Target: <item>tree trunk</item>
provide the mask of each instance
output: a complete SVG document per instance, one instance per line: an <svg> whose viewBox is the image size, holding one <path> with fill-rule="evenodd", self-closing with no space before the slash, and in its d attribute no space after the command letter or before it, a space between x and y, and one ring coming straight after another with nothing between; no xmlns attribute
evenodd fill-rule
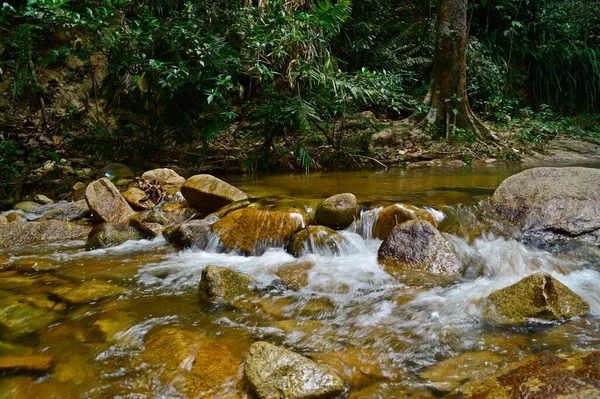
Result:
<svg viewBox="0 0 600 399"><path fill-rule="evenodd" d="M432 80L427 100L430 110L421 123L438 129L446 133L447 139L452 130L456 127L470 131L478 140L486 142L498 142L497 137L485 126L474 115L468 103L466 89L466 75L467 25L467 10L468 0L439 0L437 6L436 35L436 48L433 63Z"/></svg>

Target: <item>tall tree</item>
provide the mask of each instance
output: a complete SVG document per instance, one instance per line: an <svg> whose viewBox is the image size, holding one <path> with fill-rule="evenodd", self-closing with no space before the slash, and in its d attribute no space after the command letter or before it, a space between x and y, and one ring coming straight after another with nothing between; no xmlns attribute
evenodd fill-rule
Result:
<svg viewBox="0 0 600 399"><path fill-rule="evenodd" d="M430 107L428 114L419 121L421 126L428 125L443 129L448 137L454 127L462 128L471 132L478 140L488 142L496 142L497 138L473 113L468 102L466 88L466 82L467 64L466 55L468 35L467 30L467 10L468 0L438 0L437 4L436 29L436 46L433 63L432 79L429 91L424 102Z"/></svg>

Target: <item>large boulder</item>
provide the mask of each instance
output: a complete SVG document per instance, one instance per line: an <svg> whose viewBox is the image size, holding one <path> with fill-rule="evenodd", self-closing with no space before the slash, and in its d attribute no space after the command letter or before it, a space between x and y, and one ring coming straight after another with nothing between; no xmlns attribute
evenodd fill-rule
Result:
<svg viewBox="0 0 600 399"><path fill-rule="evenodd" d="M416 271L439 275L450 275L462 273L462 265L452 246L435 227L428 222L420 220L411 220L395 227L389 236L382 243L378 251L378 262L384 264L387 273L401 273L407 271Z"/></svg>
<svg viewBox="0 0 600 399"><path fill-rule="evenodd" d="M374 238L385 240L396 226L410 220L421 219L429 222L436 227L438 223L431 213L413 206L400 204L395 204L382 208L377 215L377 218L373 226L372 234Z"/></svg>
<svg viewBox="0 0 600 399"><path fill-rule="evenodd" d="M298 257L307 254L335 255L339 255L342 249L342 245L349 245L349 242L342 235L327 227L323 226L309 226L294 234L287 246L287 251L293 255Z"/></svg>
<svg viewBox="0 0 600 399"><path fill-rule="evenodd" d="M566 399L585 399L600 398L600 351L594 351L560 355L548 354L535 355L509 365L490 377L467 383L458 388L449 398L480 399L511 399L515 398Z"/></svg>
<svg viewBox="0 0 600 399"><path fill-rule="evenodd" d="M167 168L158 168L160 169L155 169L144 172L141 177L153 183L159 184L163 186L180 186L184 183L186 179L181 176L171 169Z"/></svg>
<svg viewBox="0 0 600 399"><path fill-rule="evenodd" d="M203 269L199 286L200 298L207 303L218 304L224 304L231 303L235 298L252 293L250 286L254 281L252 277L241 273L236 272L226 267L214 265L208 265Z"/></svg>
<svg viewBox="0 0 600 399"><path fill-rule="evenodd" d="M525 324L532 318L547 320L562 320L589 313L590 308L587 303L567 287L547 273L536 273L525 278L514 284L494 292L487 299L484 309L484 318L495 324Z"/></svg>
<svg viewBox="0 0 600 399"><path fill-rule="evenodd" d="M562 237L576 237L595 242L600 244L600 169L595 169L579 167L567 167L563 168L543 167L527 170L504 180L491 197L491 202L495 212L514 224L524 233L536 233Z"/></svg>
<svg viewBox="0 0 600 399"><path fill-rule="evenodd" d="M89 234L85 246L87 250L116 246L130 240L140 240L145 238L144 234L132 226L117 222L107 222L94 227Z"/></svg>
<svg viewBox="0 0 600 399"><path fill-rule="evenodd" d="M242 200L248 198L246 193L227 183L211 175L205 174L193 176L186 180L181 188L181 192L188 203L200 212L205 215L215 211L224 206L236 201Z"/></svg>
<svg viewBox="0 0 600 399"><path fill-rule="evenodd" d="M86 189L85 194L86 201L95 218L103 222L125 222L135 213L114 185L108 179L102 178L89 184Z"/></svg>
<svg viewBox="0 0 600 399"><path fill-rule="evenodd" d="M344 229L351 225L358 213L360 208L356 198L353 194L349 193L335 195L326 199L317 206L315 213L315 223L326 226L336 230Z"/></svg>
<svg viewBox="0 0 600 399"><path fill-rule="evenodd" d="M241 393L241 379L238 371L243 359L240 355L216 338L202 335L189 331L173 328L166 328L153 333L146 339L141 357L149 370L164 384L173 386L187 397L194 398L238 398L247 397Z"/></svg>
<svg viewBox="0 0 600 399"><path fill-rule="evenodd" d="M37 220L51 220L74 221L79 220L86 217L90 214L90 210L85 200L79 200L81 201L71 202L57 207L45 214Z"/></svg>
<svg viewBox="0 0 600 399"><path fill-rule="evenodd" d="M251 387L258 397L262 399L315 399L336 397L344 392L344 385L342 380L328 368L287 349L281 348L266 342L259 341L251 345L246 357L244 365L245 375Z"/></svg>
<svg viewBox="0 0 600 399"><path fill-rule="evenodd" d="M304 218L302 214L276 211L266 211L248 208L244 208L232 212L212 225L212 232L217 234L225 248L229 250L236 250L248 255L258 255L263 253L269 248L285 246L293 234L304 226Z"/></svg>
<svg viewBox="0 0 600 399"><path fill-rule="evenodd" d="M82 226L63 221L49 220L51 221L29 222L16 222L0 225L0 248L44 242L83 239L88 235L90 228L86 226Z"/></svg>
<svg viewBox="0 0 600 399"><path fill-rule="evenodd" d="M193 220L167 228L163 231L163 235L168 242L180 247L190 247L202 249L206 248L208 244L211 231L211 226L206 222L199 220Z"/></svg>

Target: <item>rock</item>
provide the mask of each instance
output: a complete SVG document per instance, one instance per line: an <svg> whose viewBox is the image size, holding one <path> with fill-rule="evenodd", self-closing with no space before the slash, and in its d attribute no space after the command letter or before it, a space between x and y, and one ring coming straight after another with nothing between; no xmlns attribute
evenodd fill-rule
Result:
<svg viewBox="0 0 600 399"><path fill-rule="evenodd" d="M141 177L144 179L156 184L164 185L168 185L179 186L183 185L186 179L181 176L171 169L165 168L158 168L160 169L155 169L144 172Z"/></svg>
<svg viewBox="0 0 600 399"><path fill-rule="evenodd" d="M123 193L123 196L127 203L133 207L133 208L142 210L145 209L149 209L154 206L154 202L150 199L148 194L144 191L136 187L132 187Z"/></svg>
<svg viewBox="0 0 600 399"><path fill-rule="evenodd" d="M14 303L3 303L0 307L0 337L7 339L16 339L33 333L40 330L55 321L60 316L56 313L45 309L38 308L28 304L18 302Z"/></svg>
<svg viewBox="0 0 600 399"><path fill-rule="evenodd" d="M155 372L159 372L158 377L164 384L173 385L187 397L194 398L241 398L240 391L241 379L238 371L242 361L238 352L234 351L215 338L194 333L190 331L172 328L166 328L154 333L146 340L141 358Z"/></svg>
<svg viewBox="0 0 600 399"><path fill-rule="evenodd" d="M147 214L137 214L131 217L129 221L129 224L140 232L142 233L142 235L148 238L153 238L162 233L164 229L164 224L167 224L168 220L167 222L164 218L157 218L155 214L151 213Z"/></svg>
<svg viewBox="0 0 600 399"><path fill-rule="evenodd" d="M464 384L451 394L449 398L482 399L505 399L522 398L559 399L585 399L600 398L600 351L592 352L578 352L567 355L544 354L532 356L512 364L488 378Z"/></svg>
<svg viewBox="0 0 600 399"><path fill-rule="evenodd" d="M205 215L209 214L230 203L241 200L246 199L247 195L242 191L211 175L205 174L193 176L186 180L181 188L181 192L190 205L197 209L201 213Z"/></svg>
<svg viewBox="0 0 600 399"><path fill-rule="evenodd" d="M14 205L13 209L16 210L20 210L26 213L34 213L41 205L38 203L31 201L24 201L18 203Z"/></svg>
<svg viewBox="0 0 600 399"><path fill-rule="evenodd" d="M90 183L86 189L85 198L87 203L95 218L103 222L126 222L135 213L113 184L107 179L103 178Z"/></svg>
<svg viewBox="0 0 600 399"><path fill-rule="evenodd" d="M351 225L359 211L359 206L355 196L349 192L344 194L339 194L328 198L318 205L315 212L315 223L326 226L336 230L343 229Z"/></svg>
<svg viewBox="0 0 600 399"><path fill-rule="evenodd" d="M343 381L335 374L327 368L289 350L264 342L259 341L251 345L245 360L245 375L253 390L260 399L267 399L291 398L298 399L315 399L336 397L344 392Z"/></svg>
<svg viewBox="0 0 600 399"><path fill-rule="evenodd" d="M15 222L4 225L0 225L0 248L43 242L84 239L88 234L91 228L62 221L50 220L52 221L28 222Z"/></svg>
<svg viewBox="0 0 600 399"><path fill-rule="evenodd" d="M0 375L13 375L17 374L21 375L26 374L26 375L33 374L42 374L50 371L54 363L54 359L50 356L36 355L31 355L29 356L0 356Z"/></svg>
<svg viewBox="0 0 600 399"><path fill-rule="evenodd" d="M208 245L209 237L211 233L211 226L206 222L199 220L193 220L166 229L163 231L163 235L168 242L180 247L192 247L201 249L205 249Z"/></svg>
<svg viewBox="0 0 600 399"><path fill-rule="evenodd" d="M395 136L394 132L390 129L385 129L381 131L372 135L371 138L371 143L375 145L393 145L395 141Z"/></svg>
<svg viewBox="0 0 600 399"><path fill-rule="evenodd" d="M90 215L90 210L85 200L81 200L74 202L65 204L65 205L56 208L43 215L39 220L53 220L72 221L76 221L86 217Z"/></svg>
<svg viewBox="0 0 600 399"><path fill-rule="evenodd" d="M20 213L16 212L11 212L7 214L6 218L8 223L17 222L25 222L28 220L25 216Z"/></svg>
<svg viewBox="0 0 600 399"><path fill-rule="evenodd" d="M211 231L218 235L223 245L229 250L237 250L248 255L259 255L265 252L268 248L285 246L293 234L304 226L304 220L302 214L274 211L265 211L248 208L244 208L232 212L212 225Z"/></svg>
<svg viewBox="0 0 600 399"><path fill-rule="evenodd" d="M562 320L589 313L589 305L567 287L547 273L536 273L525 278L514 284L494 292L490 295L485 304L484 311L484 318L495 324L526 324L530 318L549 320Z"/></svg>
<svg viewBox="0 0 600 399"><path fill-rule="evenodd" d="M220 208L216 211L208 215L205 219L213 219L217 220L223 218L228 214L236 210L248 207L251 203L251 201L247 199L243 200L237 201Z"/></svg>
<svg viewBox="0 0 600 399"><path fill-rule="evenodd" d="M479 351L475 352L467 352L462 354L439 362L421 373L420 378L430 382L437 390L444 391L449 391L468 381L475 381L485 376L492 374L497 371L499 365L503 362L504 358L496 353L489 351Z"/></svg>
<svg viewBox="0 0 600 399"><path fill-rule="evenodd" d="M45 205L53 204L54 202L53 200L44 195L40 194L39 194L34 197L34 199L35 201L40 204Z"/></svg>
<svg viewBox="0 0 600 399"><path fill-rule="evenodd" d="M119 295L127 291L125 288L114 285L101 281L87 281L77 286L64 286L56 288L51 292L62 300L76 305L85 304L98 301L110 297Z"/></svg>
<svg viewBox="0 0 600 399"><path fill-rule="evenodd" d="M342 244L349 245L349 243L342 235L327 227L323 226L308 226L293 235L287 246L287 251L291 254L297 257L308 254L335 255L340 255Z"/></svg>
<svg viewBox="0 0 600 399"><path fill-rule="evenodd" d="M140 240L146 238L144 234L132 226L117 222L107 222L94 227L89 233L85 246L86 250L116 246L130 240Z"/></svg>
<svg viewBox="0 0 600 399"><path fill-rule="evenodd" d="M512 223L523 232L530 233L547 234L554 237L570 238L575 237L594 242L600 244L600 169L577 167L554 168L545 167L530 169L510 177L503 181L490 199L496 213Z"/></svg>
<svg viewBox="0 0 600 399"><path fill-rule="evenodd" d="M394 227L407 221L418 219L424 220L430 222L433 226L437 226L438 222L434 218L430 212L408 205L398 204L394 204L381 209L377 215L377 218L373 226L372 234L374 238L385 240L390 234Z"/></svg>
<svg viewBox="0 0 600 399"><path fill-rule="evenodd" d="M176 224L184 222L191 218L196 214L195 210L188 206L187 201L180 201L182 202L177 202L165 204L162 206L163 216L168 220L170 224Z"/></svg>
<svg viewBox="0 0 600 399"><path fill-rule="evenodd" d="M462 273L462 265L450 244L435 227L428 222L419 220L411 220L395 227L391 234L382 243L378 251L378 262L384 264L387 273L401 273L405 271L412 271L425 272L437 275L450 275Z"/></svg>
<svg viewBox="0 0 600 399"><path fill-rule="evenodd" d="M131 169L125 165L120 163L110 163L100 170L98 176L100 178L107 178L112 181L114 178L121 179L132 179L136 176Z"/></svg>
<svg viewBox="0 0 600 399"><path fill-rule="evenodd" d="M86 190L84 189L88 186L85 183L81 182L77 182L72 186L72 190L75 191L79 191Z"/></svg>
<svg viewBox="0 0 600 399"><path fill-rule="evenodd" d="M0 215L0 225L8 224L9 222L6 216L2 215Z"/></svg>
<svg viewBox="0 0 600 399"><path fill-rule="evenodd" d="M298 290L302 287L308 285L308 272L313 268L315 264L309 261L303 262L295 262L283 264L278 267L275 273L283 282L287 287L293 290Z"/></svg>
<svg viewBox="0 0 600 399"><path fill-rule="evenodd" d="M206 302L215 304L230 303L237 297L250 294L252 291L249 287L253 282L253 278L244 274L236 272L226 267L214 265L208 265L203 269L199 286L200 298Z"/></svg>

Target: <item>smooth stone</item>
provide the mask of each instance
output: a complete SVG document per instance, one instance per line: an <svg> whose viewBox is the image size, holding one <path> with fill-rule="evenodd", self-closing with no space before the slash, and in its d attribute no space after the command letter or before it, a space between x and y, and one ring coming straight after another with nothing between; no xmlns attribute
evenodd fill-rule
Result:
<svg viewBox="0 0 600 399"><path fill-rule="evenodd" d="M167 168L159 168L144 172L141 177L141 178L157 184L163 185L167 185L180 186L184 183L186 179L181 176L171 169Z"/></svg>
<svg viewBox="0 0 600 399"><path fill-rule="evenodd" d="M295 233L288 244L286 249L291 254L298 257L308 254L316 254L334 256L340 254L342 245L349 245L349 243L342 235L327 227L323 226L307 226L307 227Z"/></svg>
<svg viewBox="0 0 600 399"><path fill-rule="evenodd" d="M202 214L206 215L211 213L226 205L236 201L247 199L246 193L227 183L211 175L204 174L202 175L196 175L191 177L185 181L181 188L181 193L191 206L195 208Z"/></svg>
<svg viewBox="0 0 600 399"><path fill-rule="evenodd" d="M31 201L24 201L18 203L14 205L13 209L16 210L20 210L26 213L34 213L41 205L41 204Z"/></svg>
<svg viewBox="0 0 600 399"><path fill-rule="evenodd" d="M54 202L54 201L46 196L41 194L39 194L34 197L34 200L38 203L46 205L55 203Z"/></svg>
<svg viewBox="0 0 600 399"><path fill-rule="evenodd" d="M8 224L9 222L6 216L2 215L0 215L0 225Z"/></svg>
<svg viewBox="0 0 600 399"><path fill-rule="evenodd" d="M174 226L168 228L163 231L163 235L167 241L179 247L205 249L208 244L211 231L211 225L201 220L194 220Z"/></svg>
<svg viewBox="0 0 600 399"><path fill-rule="evenodd" d="M87 250L117 246L122 244L130 240L140 240L146 238L144 234L134 227L123 223L115 222L107 222L94 227L89 233L85 246Z"/></svg>
<svg viewBox="0 0 600 399"><path fill-rule="evenodd" d="M250 286L253 282L253 278L247 275L237 272L225 267L214 265L208 265L203 269L199 286L199 291L201 299L206 302L216 304L230 303L235 299L244 295L248 295L252 293Z"/></svg>
<svg viewBox="0 0 600 399"><path fill-rule="evenodd" d="M53 220L72 221L76 221L86 217L90 215L90 210L85 200L79 200L79 201L68 203L62 206L56 208L43 215L39 220Z"/></svg>
<svg viewBox="0 0 600 399"><path fill-rule="evenodd" d="M135 213L130 206L117 189L108 179L103 178L90 183L87 187L85 193L85 198L89 207L95 218L103 222L125 222Z"/></svg>
<svg viewBox="0 0 600 399"><path fill-rule="evenodd" d="M29 220L25 216L17 212L11 212L7 214L6 219L8 223L19 222L26 222Z"/></svg>
<svg viewBox="0 0 600 399"><path fill-rule="evenodd" d="M258 398L265 399L315 399L336 397L344 392L344 385L340 377L324 366L316 363L307 358L289 350L281 348L266 342L259 341L252 344L246 356L244 367L245 376Z"/></svg>
<svg viewBox="0 0 600 399"><path fill-rule="evenodd" d="M275 273L289 289L295 290L299 290L308 284L308 272L316 265L310 261L305 261L303 262L295 262L283 264L277 267Z"/></svg>
<svg viewBox="0 0 600 399"><path fill-rule="evenodd" d="M0 247L7 247L16 246L41 242L48 242L68 240L76 240L86 238L90 230L89 227L74 224L62 221L50 220L52 221L28 222L15 222L4 225L0 225Z"/></svg>
<svg viewBox="0 0 600 399"><path fill-rule="evenodd" d="M28 356L0 356L0 375L31 374L42 374L50 371L55 361L53 357L40 355L30 355Z"/></svg>
<svg viewBox="0 0 600 399"><path fill-rule="evenodd" d="M43 309L38 308L28 304L16 302L18 303L6 304L0 308L0 336L8 339L21 337L35 332L47 326L56 320L59 316L57 313Z"/></svg>
<svg viewBox="0 0 600 399"><path fill-rule="evenodd" d="M410 220L420 219L430 222L435 227L437 227L438 223L432 215L428 212L410 205L398 204L392 204L394 205L387 206L380 210L377 215L377 219L373 225L372 234L374 238L385 240L391 233L396 226Z"/></svg>
<svg viewBox="0 0 600 399"><path fill-rule="evenodd" d="M360 209L358 202L354 194L348 193L334 195L326 199L317 206L315 213L315 223L337 230L345 229L353 223Z"/></svg>
<svg viewBox="0 0 600 399"><path fill-rule="evenodd" d="M122 287L106 283L102 281L87 281L77 286L65 286L56 288L51 292L61 299L72 304L79 305L99 301L106 298L120 295L126 292L128 290Z"/></svg>
<svg viewBox="0 0 600 399"><path fill-rule="evenodd" d="M527 324L531 318L553 321L566 319L587 314L590 309L588 304L570 289L547 273L535 273L514 284L494 292L488 297L484 307L484 319L493 324L508 325L514 325Z"/></svg>
<svg viewBox="0 0 600 399"><path fill-rule="evenodd" d="M154 206L154 202L150 199L148 194L144 191L136 187L132 187L123 193L123 197L131 207L139 210L150 209Z"/></svg>
<svg viewBox="0 0 600 399"><path fill-rule="evenodd" d="M75 191L80 191L84 190L87 186L85 183L81 182L77 182L72 186L72 190Z"/></svg>

